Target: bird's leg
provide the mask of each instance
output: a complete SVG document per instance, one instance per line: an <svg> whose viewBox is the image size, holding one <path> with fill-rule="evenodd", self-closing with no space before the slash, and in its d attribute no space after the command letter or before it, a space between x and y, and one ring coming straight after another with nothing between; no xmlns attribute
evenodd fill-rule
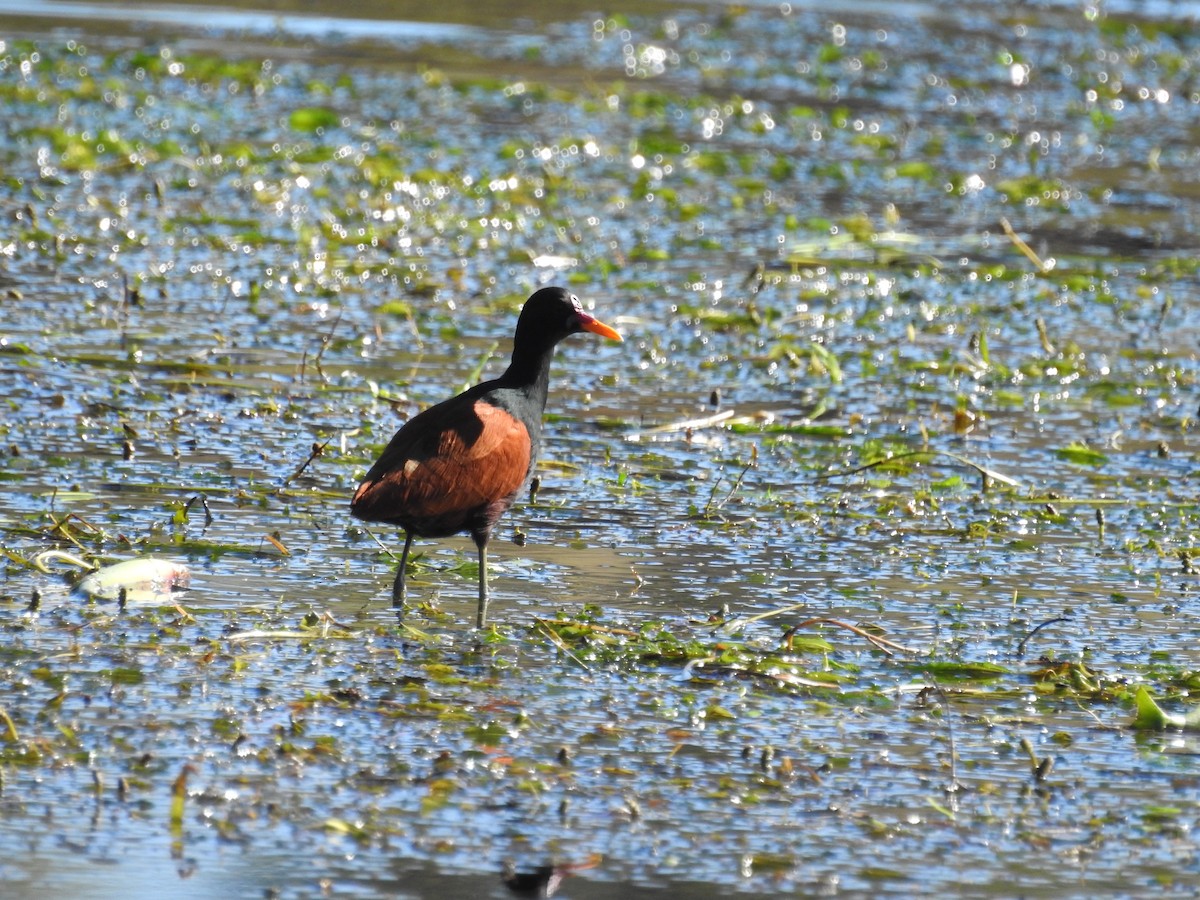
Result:
<svg viewBox="0 0 1200 900"><path fill-rule="evenodd" d="M481 629L485 627L489 597L487 581L487 555L486 550L489 537L489 533L484 532L472 534L478 548L479 566L479 594L477 620L477 628Z"/></svg>
<svg viewBox="0 0 1200 900"><path fill-rule="evenodd" d="M414 534L410 531L405 531L406 537L398 570L393 586L393 608L398 609L403 608L406 597L406 589L405 582L407 559Z"/></svg>

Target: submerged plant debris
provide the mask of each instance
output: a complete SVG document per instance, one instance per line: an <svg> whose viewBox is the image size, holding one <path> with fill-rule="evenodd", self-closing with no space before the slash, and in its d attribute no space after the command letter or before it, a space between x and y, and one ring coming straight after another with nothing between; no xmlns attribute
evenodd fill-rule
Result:
<svg viewBox="0 0 1200 900"><path fill-rule="evenodd" d="M1048 3L819 10L788 5L532 11L522 22L364 33L360 19L300 45L296 20L264 34L243 14L200 32L81 32L0 16L0 215L0 483L0 881L17 896L365 896L510 896L513 889L575 897L751 894L1190 895L1200 888L1194 785L1200 525L1196 432L1200 336L1196 114L1200 32L1177 10ZM404 616L389 608L398 536L350 520L348 494L404 417L503 367L514 315L532 288L563 282L627 336L623 346L578 342L557 363L537 488L496 530L491 630L473 631L475 556L468 539L415 544Z"/></svg>

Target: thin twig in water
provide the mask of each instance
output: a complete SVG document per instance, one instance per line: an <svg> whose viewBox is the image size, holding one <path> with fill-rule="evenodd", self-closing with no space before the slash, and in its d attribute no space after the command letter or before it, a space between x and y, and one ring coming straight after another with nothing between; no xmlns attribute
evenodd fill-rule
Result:
<svg viewBox="0 0 1200 900"><path fill-rule="evenodd" d="M734 483L721 502L717 507L719 511L732 497L741 486L746 475L749 470L756 466L756 459L753 459L745 465L737 477Z"/></svg>
<svg viewBox="0 0 1200 900"><path fill-rule="evenodd" d="M1101 730L1115 732L1123 732L1126 726L1120 725L1116 725L1106 722L1093 710L1087 708L1077 701L1076 704L1078 710L1082 713L1091 717L1095 723L1093 727Z"/></svg>
<svg viewBox="0 0 1200 900"><path fill-rule="evenodd" d="M766 619L798 610L808 608L808 602L800 602L782 608L761 613L741 619L722 622L719 627L727 633L732 634L743 629L747 626Z"/></svg>
<svg viewBox="0 0 1200 900"><path fill-rule="evenodd" d="M839 620L825 617L813 617L791 626L785 634L790 650L792 637L798 629L814 624L828 624L847 629L865 638L884 653L890 655L892 650L907 653L919 653L916 649L907 647L889 639L873 635L861 628ZM806 601L722 624L720 628L728 633L739 631L753 623L810 607Z"/></svg>
<svg viewBox="0 0 1200 900"><path fill-rule="evenodd" d="M549 625L546 621L540 618L535 618L535 622L546 634L555 645L582 668L586 671L591 672L590 667L580 659L570 650L559 636Z"/></svg>
<svg viewBox="0 0 1200 900"><path fill-rule="evenodd" d="M1045 322L1043 318L1039 316L1035 320L1035 327L1038 333L1039 341L1044 353L1048 356L1052 356L1056 353L1056 349L1052 341L1050 340Z"/></svg>
<svg viewBox="0 0 1200 900"><path fill-rule="evenodd" d="M265 540L275 547L283 556L288 557L292 555L290 550L284 545L279 537L275 534L267 534L263 536Z"/></svg>
<svg viewBox="0 0 1200 900"><path fill-rule="evenodd" d="M825 480L852 475L889 463L917 457L944 456L979 473L985 479L1011 486L1020 485L1015 479L982 466L956 454L944 450L929 449L927 450L918 450L895 455L846 470L815 476L814 480Z"/></svg>
<svg viewBox="0 0 1200 900"><path fill-rule="evenodd" d="M957 777L957 753L955 735L953 724L953 712L948 695L942 686L935 681L930 680L929 686L937 692L942 701L945 710L944 719L946 724L950 758L950 764L951 784L949 790L952 797L963 788ZM956 801L952 800L956 807Z"/></svg>
<svg viewBox="0 0 1200 900"><path fill-rule="evenodd" d="M1017 649L1017 653L1018 657L1023 656L1025 647L1028 641L1044 628L1055 623L1070 621L1070 617L1066 616L1059 616L1042 622L1030 631L1026 635L1019 643Z"/></svg>
<svg viewBox="0 0 1200 900"><path fill-rule="evenodd" d="M713 499L724 478L719 478L713 485L709 497L699 518L707 519L722 509L729 501L740 487L748 471L757 465L757 455L756 450L735 480L733 484L722 500L714 506Z"/></svg>
<svg viewBox="0 0 1200 900"><path fill-rule="evenodd" d="M332 440L332 437L320 444L313 443L310 454L297 470L286 479L281 487L286 487L293 481L300 476L317 457L321 456L324 450Z"/></svg>
<svg viewBox="0 0 1200 900"><path fill-rule="evenodd" d="M705 519L709 518L714 498L717 490L724 480L724 476L720 476L713 482L709 496L706 501L703 511L699 514L699 518Z"/></svg>
<svg viewBox="0 0 1200 900"><path fill-rule="evenodd" d="M684 432L707 428L721 424L735 415L734 410L725 410L706 417L684 420L653 427L642 431L626 435L626 440L636 442L647 436Z"/></svg>
<svg viewBox="0 0 1200 900"><path fill-rule="evenodd" d="M1036 267L1040 274L1046 274L1052 268L1044 262L1015 231L1007 219L1002 217L1000 223L1005 234L1017 249Z"/></svg>
<svg viewBox="0 0 1200 900"><path fill-rule="evenodd" d="M85 549L81 543L70 533L66 526L73 520L77 522L92 534L100 534L101 530L84 518L74 513L69 513L61 519L55 519L52 513L50 516L55 525L47 533L48 537L56 535L60 538L69 542L81 550Z"/></svg>
<svg viewBox="0 0 1200 900"><path fill-rule="evenodd" d="M814 624L828 624L846 629L864 638L887 656L891 656L893 650L905 653L918 653L916 649L906 647L894 641L874 635L862 628L839 620L823 617L814 617L792 626L786 633L785 640L790 650L795 632L804 627Z"/></svg>
<svg viewBox="0 0 1200 900"><path fill-rule="evenodd" d="M481 356L477 364L474 368L468 375L462 386L462 390L467 390L470 386L475 384L480 381L483 372L495 353L499 346L499 341L493 341Z"/></svg>
<svg viewBox="0 0 1200 900"><path fill-rule="evenodd" d="M378 546L382 551L388 555L390 559L395 560L398 558L397 557L390 547L385 544L369 529L364 529L364 530Z"/></svg>
<svg viewBox="0 0 1200 900"><path fill-rule="evenodd" d="M557 620L550 624L561 626L572 626L592 633L605 634L635 638L639 636L638 632L631 629L570 621Z"/></svg>
<svg viewBox="0 0 1200 900"><path fill-rule="evenodd" d="M325 375L321 364L324 353L332 341L333 335L342 317L343 312L343 308L339 307L338 312L328 332L321 336L320 347L314 359L314 366L323 381L328 381Z"/></svg>

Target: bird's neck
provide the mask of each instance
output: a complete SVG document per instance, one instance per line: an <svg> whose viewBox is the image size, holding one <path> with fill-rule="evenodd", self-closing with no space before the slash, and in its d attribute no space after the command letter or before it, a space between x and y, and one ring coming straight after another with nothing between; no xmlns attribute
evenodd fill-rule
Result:
<svg viewBox="0 0 1200 900"><path fill-rule="evenodd" d="M515 353L508 368L499 380L507 386L521 391L537 404L539 409L544 409L548 395L550 368L555 349L553 345L536 352Z"/></svg>

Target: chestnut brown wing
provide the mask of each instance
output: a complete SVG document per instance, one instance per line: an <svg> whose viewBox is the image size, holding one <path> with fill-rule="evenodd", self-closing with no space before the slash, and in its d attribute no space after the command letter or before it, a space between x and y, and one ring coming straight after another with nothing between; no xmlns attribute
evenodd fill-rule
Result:
<svg viewBox="0 0 1200 900"><path fill-rule="evenodd" d="M351 506L352 514L363 520L391 522L429 537L449 535L465 529L490 528L523 485L529 472L531 449L527 426L508 412L482 400L435 406L411 420L397 433L355 493Z"/></svg>

